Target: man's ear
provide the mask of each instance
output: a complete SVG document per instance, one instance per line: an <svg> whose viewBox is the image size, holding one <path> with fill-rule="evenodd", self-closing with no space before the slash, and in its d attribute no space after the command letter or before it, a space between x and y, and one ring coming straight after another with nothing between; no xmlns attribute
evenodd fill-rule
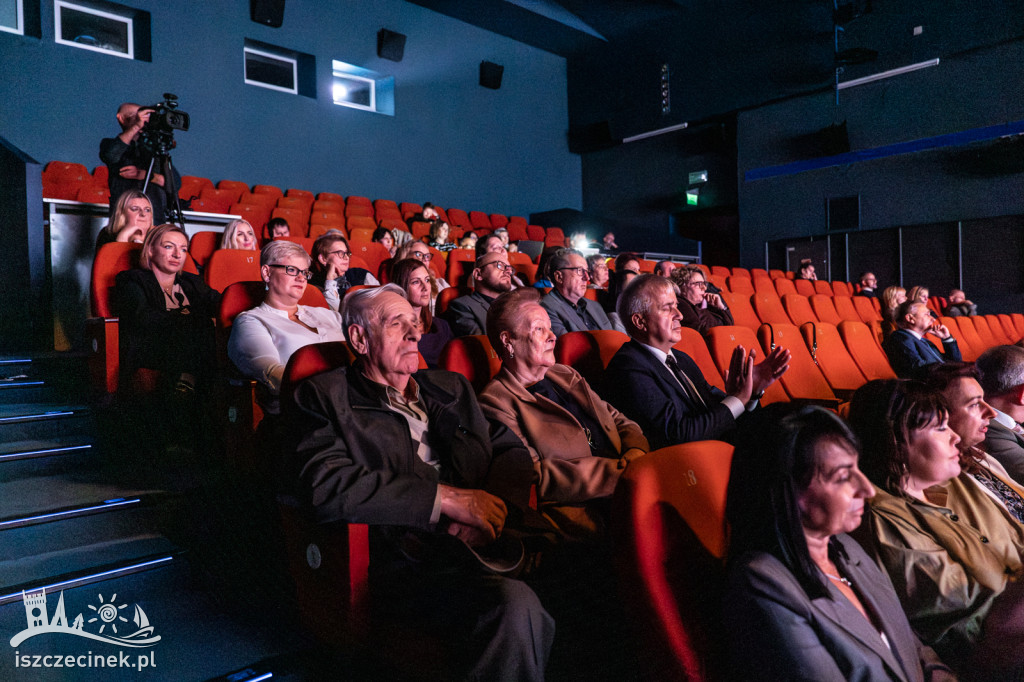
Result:
<svg viewBox="0 0 1024 682"><path fill-rule="evenodd" d="M350 344L352 351L357 355L362 357L367 355L368 351L368 340L363 327L356 324L351 324L347 331Z"/></svg>
<svg viewBox="0 0 1024 682"><path fill-rule="evenodd" d="M473 268L471 275L472 279L476 281L482 281L483 277L482 276L482 268Z"/></svg>
<svg viewBox="0 0 1024 682"><path fill-rule="evenodd" d="M630 319L635 329L645 332L647 329L646 320L643 314L638 312L633 314Z"/></svg>
<svg viewBox="0 0 1024 682"><path fill-rule="evenodd" d="M1014 404L1024 406L1024 384L1016 387L1012 390L1011 395Z"/></svg>

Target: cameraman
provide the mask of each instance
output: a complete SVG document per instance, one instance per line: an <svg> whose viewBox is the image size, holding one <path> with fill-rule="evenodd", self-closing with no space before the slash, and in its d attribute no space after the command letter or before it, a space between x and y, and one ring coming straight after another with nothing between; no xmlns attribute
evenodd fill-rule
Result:
<svg viewBox="0 0 1024 682"><path fill-rule="evenodd" d="M103 139L100 144L100 158L108 166L108 183L110 194L110 205L112 210L121 194L132 189L142 190L153 153L141 145L138 138L153 112L152 108L141 108L139 104L125 103L120 105L116 117L123 131L117 137ZM145 192L152 202L154 225L164 221L167 207L173 204L173 198L168 191L168 179L165 174L164 161L158 158L154 164L152 177ZM176 169L172 169L173 189L180 188L181 180Z"/></svg>

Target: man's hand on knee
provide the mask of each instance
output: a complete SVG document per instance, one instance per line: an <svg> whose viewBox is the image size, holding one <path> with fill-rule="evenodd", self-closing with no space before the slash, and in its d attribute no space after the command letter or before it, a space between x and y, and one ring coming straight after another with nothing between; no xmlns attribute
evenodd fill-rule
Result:
<svg viewBox="0 0 1024 682"><path fill-rule="evenodd" d="M454 522L448 531L472 545L485 544L495 539L501 534L507 513L505 505L501 499L482 490L464 489L440 484L441 500L441 514Z"/></svg>

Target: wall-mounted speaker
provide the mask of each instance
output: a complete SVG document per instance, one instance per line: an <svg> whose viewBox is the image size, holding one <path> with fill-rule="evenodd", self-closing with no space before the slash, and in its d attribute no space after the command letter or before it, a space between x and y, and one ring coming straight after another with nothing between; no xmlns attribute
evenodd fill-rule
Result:
<svg viewBox="0 0 1024 682"><path fill-rule="evenodd" d="M406 35L382 28L377 35L377 51L378 57L396 62L402 61L404 53L404 48L406 40Z"/></svg>
<svg viewBox="0 0 1024 682"><path fill-rule="evenodd" d="M500 89L503 75L503 66L498 64L487 61L482 61L480 65L480 86L495 90Z"/></svg>
<svg viewBox="0 0 1024 682"><path fill-rule="evenodd" d="M251 20L271 27L278 28L282 26L285 0L250 0L250 6Z"/></svg>

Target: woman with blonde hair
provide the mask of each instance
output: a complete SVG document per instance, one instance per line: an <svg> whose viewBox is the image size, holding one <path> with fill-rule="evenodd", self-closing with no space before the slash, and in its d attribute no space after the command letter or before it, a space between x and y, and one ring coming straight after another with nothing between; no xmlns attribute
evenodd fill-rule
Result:
<svg viewBox="0 0 1024 682"><path fill-rule="evenodd" d="M256 238L254 229L249 222L241 219L236 219L228 223L223 232L220 248L247 250L258 250L258 243Z"/></svg>
<svg viewBox="0 0 1024 682"><path fill-rule="evenodd" d="M147 233L153 226L153 208L149 198L142 191L130 190L122 194L115 205L111 220L100 232L97 238L96 248L110 242L128 242L143 243Z"/></svg>
<svg viewBox="0 0 1024 682"><path fill-rule="evenodd" d="M895 323L896 311L899 306L908 299L906 290L900 286L895 285L886 288L883 292L881 298L881 312L883 319L882 326L883 338L887 338L896 328Z"/></svg>

